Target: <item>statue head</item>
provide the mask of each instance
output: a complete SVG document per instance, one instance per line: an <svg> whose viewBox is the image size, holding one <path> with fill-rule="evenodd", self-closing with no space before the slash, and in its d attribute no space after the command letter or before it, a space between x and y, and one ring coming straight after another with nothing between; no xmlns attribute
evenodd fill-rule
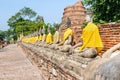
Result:
<svg viewBox="0 0 120 80"><path fill-rule="evenodd" d="M40 28L38 34L42 34L42 30L40 26Z"/></svg>
<svg viewBox="0 0 120 80"><path fill-rule="evenodd" d="M44 35L45 33L45 27L43 25L42 32Z"/></svg>
<svg viewBox="0 0 120 80"><path fill-rule="evenodd" d="M66 22L66 26L68 29L71 25L71 21L69 17L68 16Z"/></svg>
<svg viewBox="0 0 120 80"><path fill-rule="evenodd" d="M91 17L88 15L86 15L85 19L87 23L92 21Z"/></svg>
<svg viewBox="0 0 120 80"><path fill-rule="evenodd" d="M44 20L43 16L40 16L40 22L44 22Z"/></svg>
<svg viewBox="0 0 120 80"><path fill-rule="evenodd" d="M92 22L93 16L93 14L91 8L88 8L86 12L86 17L85 18L86 22Z"/></svg>
<svg viewBox="0 0 120 80"><path fill-rule="evenodd" d="M51 33L51 29L52 28L48 27L48 33Z"/></svg>
<svg viewBox="0 0 120 80"><path fill-rule="evenodd" d="M59 29L59 25L57 23L55 26L55 30L58 31Z"/></svg>

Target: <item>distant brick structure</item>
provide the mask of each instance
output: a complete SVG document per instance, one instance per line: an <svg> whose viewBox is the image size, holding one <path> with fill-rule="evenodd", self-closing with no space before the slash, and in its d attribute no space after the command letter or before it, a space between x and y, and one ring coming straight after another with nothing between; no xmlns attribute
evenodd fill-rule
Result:
<svg viewBox="0 0 120 80"><path fill-rule="evenodd" d="M71 28L74 32L75 36L74 35L75 43L78 43L79 41L78 37L79 38L80 37L80 33L79 33L81 30L81 26L83 22L85 19L85 9L81 1L79 1L72 6L66 6L68 7L64 8L64 11L62 19L62 24L60 28L61 39L62 38L64 37L62 36L64 32L65 29L65 25L64 27L66 20L66 18L69 17L71 21Z"/></svg>

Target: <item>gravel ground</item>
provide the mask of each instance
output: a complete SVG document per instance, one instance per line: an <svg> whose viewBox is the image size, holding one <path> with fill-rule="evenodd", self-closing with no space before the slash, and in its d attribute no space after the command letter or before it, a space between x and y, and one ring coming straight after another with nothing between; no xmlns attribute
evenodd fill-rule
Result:
<svg viewBox="0 0 120 80"><path fill-rule="evenodd" d="M37 67L33 65L32 64L25 56L25 55L21 48L15 44L11 44L6 47L2 49L0 49L0 80L44 80L41 75L40 73L41 73Z"/></svg>

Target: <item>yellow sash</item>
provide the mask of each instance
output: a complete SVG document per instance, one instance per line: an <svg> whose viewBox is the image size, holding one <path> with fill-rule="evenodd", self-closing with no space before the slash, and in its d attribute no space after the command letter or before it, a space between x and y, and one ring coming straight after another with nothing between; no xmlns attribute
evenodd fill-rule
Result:
<svg viewBox="0 0 120 80"><path fill-rule="evenodd" d="M80 48L80 50L81 50L85 48L96 48L98 52L102 50L103 48L103 44L101 40L98 28L96 25L90 22L89 24L88 22L88 24L83 30L81 38L83 39L83 44Z"/></svg>
<svg viewBox="0 0 120 80"><path fill-rule="evenodd" d="M56 31L53 37L53 43L55 43L59 42L60 36L58 31Z"/></svg>
<svg viewBox="0 0 120 80"><path fill-rule="evenodd" d="M41 41L42 40L42 36L41 34L38 38L38 41Z"/></svg>
<svg viewBox="0 0 120 80"><path fill-rule="evenodd" d="M64 42L69 36L70 35L74 36L73 35L73 31L69 28L65 31L64 36Z"/></svg>
<svg viewBox="0 0 120 80"><path fill-rule="evenodd" d="M51 44L53 41L53 37L51 33L49 33L46 38L46 42L47 44Z"/></svg>

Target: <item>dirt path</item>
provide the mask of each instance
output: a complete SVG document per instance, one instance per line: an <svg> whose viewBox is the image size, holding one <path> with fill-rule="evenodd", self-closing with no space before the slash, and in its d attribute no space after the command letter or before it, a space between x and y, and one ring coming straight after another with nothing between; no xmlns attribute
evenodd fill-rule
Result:
<svg viewBox="0 0 120 80"><path fill-rule="evenodd" d="M26 58L24 53L20 47L19 48L16 44L12 44L2 49L0 49L0 80L43 80L41 74L40 76L40 72L39 70L36 66L32 65L32 63Z"/></svg>

